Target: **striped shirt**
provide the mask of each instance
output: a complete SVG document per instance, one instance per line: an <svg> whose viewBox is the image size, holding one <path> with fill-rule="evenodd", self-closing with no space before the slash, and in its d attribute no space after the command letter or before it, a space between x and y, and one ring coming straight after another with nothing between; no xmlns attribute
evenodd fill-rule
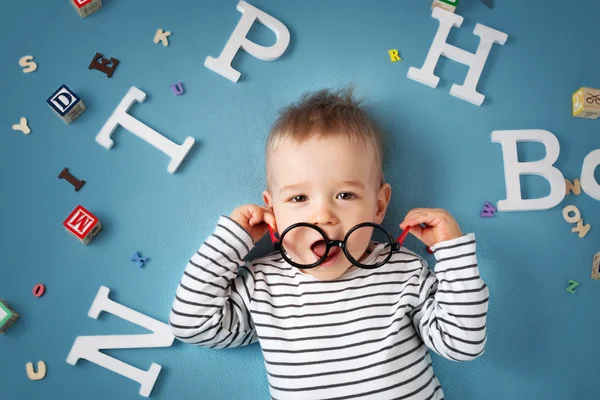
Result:
<svg viewBox="0 0 600 400"><path fill-rule="evenodd" d="M475 238L473 234L437 244L431 248L436 259L435 273L429 269L425 260L403 247L384 265L374 270L354 269L331 281L320 281L290 265L276 252L252 261L243 260L254 244L250 235L232 219L221 216L214 232L190 259L177 290L169 321L175 336L182 341L210 348L228 348L260 342L267 372L271 398L280 400L315 399L443 399L443 391L433 371L429 349L450 360L461 361L471 360L482 354L486 340L486 318L489 290L480 277L475 254ZM381 246L376 246L368 260L379 258Z"/></svg>

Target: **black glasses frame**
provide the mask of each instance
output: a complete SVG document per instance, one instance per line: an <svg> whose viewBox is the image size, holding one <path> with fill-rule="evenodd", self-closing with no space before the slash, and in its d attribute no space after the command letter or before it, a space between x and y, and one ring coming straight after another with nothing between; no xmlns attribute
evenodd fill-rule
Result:
<svg viewBox="0 0 600 400"><path fill-rule="evenodd" d="M326 259L331 248L336 247L340 247L347 259L354 265L363 269L375 269L387 263L391 257L393 252L399 251L410 228L408 225L395 241L388 231L380 225L372 222L366 222L358 224L349 230L342 241L338 240L329 240L325 232L318 226L314 224L302 222L289 225L283 232L278 239L275 235L271 227L269 225L270 236L275 250L279 251L284 259L296 268L305 269L309 269L317 267ZM372 227L381 230L386 236L391 250L384 260L372 265L366 265L359 262L351 256L347 248L346 243L350 235L355 231L364 227ZM285 235L295 228L302 226L312 228L319 232L322 236L326 245L326 249L321 258L312 264L306 265L297 263L287 256L282 245Z"/></svg>

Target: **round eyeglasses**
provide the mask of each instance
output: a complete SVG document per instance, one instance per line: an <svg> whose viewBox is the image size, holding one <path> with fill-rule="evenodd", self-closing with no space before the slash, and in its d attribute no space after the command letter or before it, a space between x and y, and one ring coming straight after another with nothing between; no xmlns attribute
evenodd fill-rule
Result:
<svg viewBox="0 0 600 400"><path fill-rule="evenodd" d="M279 251L284 259L293 266L303 269L310 269L319 266L329 266L334 264L342 252L353 265L365 269L375 269L387 263L391 257L393 252L399 251L411 227L406 227L399 237L395 241L386 229L375 223L369 222L360 223L349 230L343 240L329 240L323 230L315 224L300 222L291 225L284 230L278 239L269 225L270 236L275 250ZM378 257L369 257L370 252L379 251ZM368 248L372 240L376 243L375 248Z"/></svg>

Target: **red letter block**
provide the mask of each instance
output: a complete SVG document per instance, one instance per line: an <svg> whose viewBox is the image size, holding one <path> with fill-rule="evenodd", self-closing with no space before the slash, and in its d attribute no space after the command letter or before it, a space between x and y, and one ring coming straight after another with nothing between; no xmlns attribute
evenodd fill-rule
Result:
<svg viewBox="0 0 600 400"><path fill-rule="evenodd" d="M88 245L102 229L102 226L98 218L80 205L75 208L63 223L63 226L83 244Z"/></svg>
<svg viewBox="0 0 600 400"><path fill-rule="evenodd" d="M94 13L102 8L102 0L70 0L73 6L82 19Z"/></svg>

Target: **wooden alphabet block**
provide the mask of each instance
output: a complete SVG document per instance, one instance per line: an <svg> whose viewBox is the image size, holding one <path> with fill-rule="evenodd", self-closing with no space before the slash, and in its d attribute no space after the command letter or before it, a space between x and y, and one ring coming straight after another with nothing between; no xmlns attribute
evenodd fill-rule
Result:
<svg viewBox="0 0 600 400"><path fill-rule="evenodd" d="M4 334L20 317L18 313L4 300L0 299L0 334Z"/></svg>
<svg viewBox="0 0 600 400"><path fill-rule="evenodd" d="M600 280L600 252L599 252L594 256L592 264L592 278L598 280Z"/></svg>
<svg viewBox="0 0 600 400"><path fill-rule="evenodd" d="M82 100L72 91L65 85L63 85L53 93L47 100L48 104L65 123L69 124L79 117L86 108Z"/></svg>
<svg viewBox="0 0 600 400"><path fill-rule="evenodd" d="M102 0L69 0L82 19L96 12L102 8Z"/></svg>
<svg viewBox="0 0 600 400"><path fill-rule="evenodd" d="M80 205L78 205L71 213L63 223L63 225L67 231L76 237L82 244L87 245L93 240L102 229L102 226L97 217Z"/></svg>
<svg viewBox="0 0 600 400"><path fill-rule="evenodd" d="M600 118L600 89L597 89L582 87L572 95L572 108L573 116L581 118L594 119Z"/></svg>
<svg viewBox="0 0 600 400"><path fill-rule="evenodd" d="M452 13L454 13L458 4L459 0L434 0L432 4L432 8L433 10L436 6L437 7L441 8Z"/></svg>

